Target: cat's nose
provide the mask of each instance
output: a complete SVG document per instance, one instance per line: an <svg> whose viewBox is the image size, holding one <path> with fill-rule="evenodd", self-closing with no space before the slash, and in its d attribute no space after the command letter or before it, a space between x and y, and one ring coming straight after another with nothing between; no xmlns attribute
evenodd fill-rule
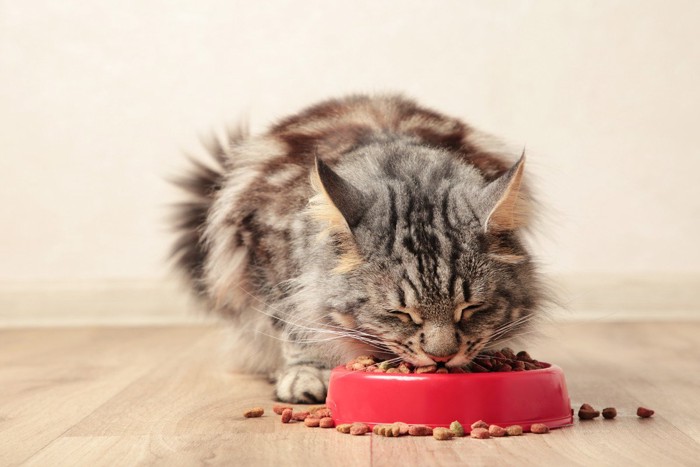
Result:
<svg viewBox="0 0 700 467"><path fill-rule="evenodd" d="M437 363L443 363L448 361L452 359L456 354L457 353L453 353L453 354L445 356L438 356L430 354L427 354L427 356Z"/></svg>

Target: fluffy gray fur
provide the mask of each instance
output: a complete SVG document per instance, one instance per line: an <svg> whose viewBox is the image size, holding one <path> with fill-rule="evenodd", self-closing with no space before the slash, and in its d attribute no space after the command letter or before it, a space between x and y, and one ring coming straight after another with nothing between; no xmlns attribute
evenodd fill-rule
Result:
<svg viewBox="0 0 700 467"><path fill-rule="evenodd" d="M321 103L283 121L258 138L236 133L227 143L210 148L221 165L218 170L197 169L179 183L196 197L181 209L178 224L181 236L174 252L196 288L212 308L232 321L233 351L239 369L275 375L277 398L290 402L319 402L325 398L329 369L362 353L401 359L420 366L438 362L449 367L466 365L483 349L524 332L541 307L545 296L532 260L519 236L527 225L530 202L523 181L524 157L511 166L503 155L483 149L471 127L398 96L353 96Z"/></svg>

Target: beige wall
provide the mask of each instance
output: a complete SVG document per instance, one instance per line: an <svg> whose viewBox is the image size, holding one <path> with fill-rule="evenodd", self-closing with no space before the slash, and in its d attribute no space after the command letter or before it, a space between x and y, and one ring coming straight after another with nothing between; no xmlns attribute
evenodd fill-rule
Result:
<svg viewBox="0 0 700 467"><path fill-rule="evenodd" d="M542 199L550 207L549 224L537 248L550 271L569 275L599 273L622 275L700 273L700 250L696 239L700 226L700 160L698 138L700 85L699 1L345 1L209 1L86 2L29 0L0 2L0 226L0 282L140 280L158 280L167 274L163 262L170 240L162 221L175 194L162 179L182 167L182 151L198 151L198 136L247 116L254 130L319 98L355 91L400 90L438 109L463 117L481 128L505 137L517 148L526 145Z"/></svg>

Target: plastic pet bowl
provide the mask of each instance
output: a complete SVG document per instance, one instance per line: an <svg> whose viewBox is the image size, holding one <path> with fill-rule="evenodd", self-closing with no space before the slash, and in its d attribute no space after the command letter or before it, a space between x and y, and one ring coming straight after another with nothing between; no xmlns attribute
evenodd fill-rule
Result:
<svg viewBox="0 0 700 467"><path fill-rule="evenodd" d="M573 414L563 372L557 365L551 365L542 369L514 372L446 374L393 374L352 371L339 367L332 369L326 403L332 413L335 424L361 422L372 426L376 424L387 424L399 421L411 424L424 424L432 427L449 425L457 419L468 432L472 423L479 420L504 427L516 424L528 431L533 423L543 423L552 429L573 424Z"/></svg>

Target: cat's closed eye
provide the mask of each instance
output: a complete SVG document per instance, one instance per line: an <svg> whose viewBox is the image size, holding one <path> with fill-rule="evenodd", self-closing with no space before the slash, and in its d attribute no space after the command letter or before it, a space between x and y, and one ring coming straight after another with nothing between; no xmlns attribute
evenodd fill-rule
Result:
<svg viewBox="0 0 700 467"><path fill-rule="evenodd" d="M408 323L412 321L413 323L418 325L422 323L422 319L420 319L415 313L405 310L391 309L386 311L399 319L404 323Z"/></svg>
<svg viewBox="0 0 700 467"><path fill-rule="evenodd" d="M484 308L484 303L475 303L464 306L458 312L456 317L456 321L465 320L469 319L473 314Z"/></svg>

